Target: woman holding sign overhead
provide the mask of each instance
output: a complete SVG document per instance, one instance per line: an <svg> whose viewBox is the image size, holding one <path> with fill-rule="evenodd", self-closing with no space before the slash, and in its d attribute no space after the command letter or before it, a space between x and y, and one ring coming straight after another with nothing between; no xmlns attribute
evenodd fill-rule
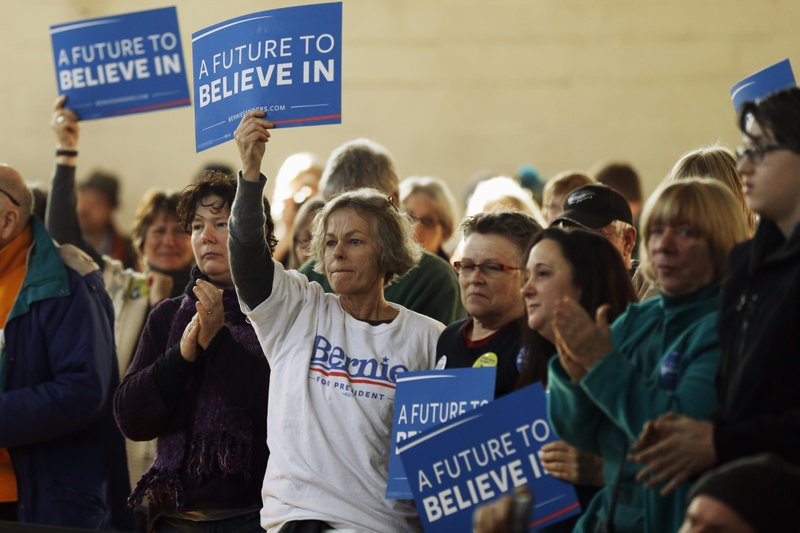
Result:
<svg viewBox="0 0 800 533"><path fill-rule="evenodd" d="M323 531L329 528L389 532L420 530L416 509L407 502L385 499L395 381L400 372L433 368L436 341L444 325L385 300L384 287L416 265L420 252L412 238L410 222L385 196L369 188L345 193L328 202L314 220L311 248L319 269L324 271L336 294L325 294L320 286L295 271L287 271L271 257L262 229L264 215L259 205L266 179L259 170L273 123L265 119L262 111L252 111L245 116L234 134L243 164L231 217L229 245L233 278L243 309L254 327L272 369L268 443L271 455L263 487L262 526L270 531Z"/></svg>

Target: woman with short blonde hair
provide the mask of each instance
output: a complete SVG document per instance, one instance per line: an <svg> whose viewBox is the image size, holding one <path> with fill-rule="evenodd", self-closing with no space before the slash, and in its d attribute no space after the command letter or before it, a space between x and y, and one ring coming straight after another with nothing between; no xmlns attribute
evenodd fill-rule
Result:
<svg viewBox="0 0 800 533"><path fill-rule="evenodd" d="M648 281L655 281L657 277L653 269L652 260L647 251L648 242L655 228L670 224L686 225L703 237L709 246L715 280L721 280L729 252L735 245L747 239L750 233L742 214L741 207L731 191L717 180L709 178L691 178L677 181L666 182L649 198L644 207L641 223L642 236L640 253L641 261L640 268Z"/></svg>
<svg viewBox="0 0 800 533"><path fill-rule="evenodd" d="M716 327L725 258L734 246L748 237L744 216L732 193L723 185L711 179L687 179L664 184L649 199L643 211L642 267L659 288L660 296L630 306L610 327L602 307L593 318L570 297L559 302L551 320L559 356L549 363L550 402L548 407L553 426L560 438L581 451L598 454L604 459L606 487L596 496L576 526L575 532L593 532L603 528L624 532L675 531L679 527L690 484L683 479L674 480L659 492L648 490L659 482L642 476L627 456L638 436L649 430L647 422L670 411L707 421L718 407L715 380L720 354L720 341ZM618 506L609 503L618 497Z"/></svg>

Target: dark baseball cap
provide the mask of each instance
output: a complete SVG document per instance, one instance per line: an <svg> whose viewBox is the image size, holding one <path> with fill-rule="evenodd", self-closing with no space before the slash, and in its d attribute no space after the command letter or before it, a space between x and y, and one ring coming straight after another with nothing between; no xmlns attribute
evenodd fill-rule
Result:
<svg viewBox="0 0 800 533"><path fill-rule="evenodd" d="M561 224L568 226L577 226L595 230L605 227L615 220L620 220L632 225L633 219L630 207L626 199L610 187L600 184L589 184L581 187L571 192L564 201L564 212L550 223L551 227Z"/></svg>

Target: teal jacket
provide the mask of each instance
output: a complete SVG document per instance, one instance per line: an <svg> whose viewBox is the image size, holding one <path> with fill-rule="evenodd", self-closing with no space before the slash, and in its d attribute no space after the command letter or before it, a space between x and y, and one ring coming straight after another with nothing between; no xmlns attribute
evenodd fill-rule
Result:
<svg viewBox="0 0 800 533"><path fill-rule="evenodd" d="M630 446L636 441L645 423L669 411L680 413L699 419L709 419L717 408L715 379L720 353L716 323L720 287L714 283L689 294L679 297L660 296L629 307L611 327L613 349L578 384L571 382L556 356L551 360L549 370L549 416L558 436L579 449L603 456L606 487L596 495L574 530L580 532L593 532L597 521L605 520L615 478ZM634 479L641 465L625 462L620 479L618 502L615 514L615 524L617 532L675 532L681 524L690 483L685 483L669 496L660 497L657 489L647 490Z"/></svg>
<svg viewBox="0 0 800 533"><path fill-rule="evenodd" d="M467 314L461 301L458 279L454 269L444 259L424 251L421 260L411 271L385 288L384 295L386 300L403 306L411 310L432 318L446 325L465 318ZM307 262L298 270L310 280L318 282L326 292L333 292L326 277L313 270L315 264L313 260Z"/></svg>

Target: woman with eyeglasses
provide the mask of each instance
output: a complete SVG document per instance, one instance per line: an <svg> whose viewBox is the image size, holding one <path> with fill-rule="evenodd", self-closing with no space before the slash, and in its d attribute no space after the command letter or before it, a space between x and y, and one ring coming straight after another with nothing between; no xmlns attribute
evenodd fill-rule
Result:
<svg viewBox="0 0 800 533"><path fill-rule="evenodd" d="M748 205L761 217L755 236L732 251L728 261L728 274L722 288L719 328L722 352L717 381L719 408L710 422L670 413L649 424L639 441L634 458L645 465L639 476L654 486L667 482L667 491L678 483L712 467L745 456L763 452L773 452L794 463L800 463L800 352L800 88L790 88L743 106L739 123L745 143L737 152Z"/></svg>
<svg viewBox="0 0 800 533"><path fill-rule="evenodd" d="M455 199L444 181L433 177L409 177L400 182L400 202L404 209L412 218L415 222L413 229L415 238L426 251L441 256L445 261L449 261L449 256L444 250L443 246L453 234L455 223L457 219Z"/></svg>
<svg viewBox="0 0 800 533"><path fill-rule="evenodd" d="M294 218L294 222L291 229L291 246L287 266L288 269L299 269L307 261L311 258L311 252L309 248L312 238L311 232L313 221L317 213L321 210L325 203L321 197L316 196L306 200L298 210Z"/></svg>
<svg viewBox="0 0 800 533"><path fill-rule="evenodd" d="M520 291L523 282L524 254L529 240L541 231L540 226L527 214L512 212L483 213L466 218L461 226L465 239L462 259L453 264L458 273L462 303L470 316L447 327L437 342L437 366L447 368L470 367L497 367L495 397L499 397L513 391L518 380L521 343L521 328L526 314Z"/></svg>
<svg viewBox="0 0 800 533"><path fill-rule="evenodd" d="M575 298L586 311L593 314L600 306L607 305L609 320L614 319L625 310L628 304L635 301L635 294L628 272L620 254L608 239L595 233L582 230L565 231L559 228L547 228L537 235L527 248L524 282L521 292L524 299L527 314L522 336L524 355L518 388L538 381L547 386L548 362L556 352L552 318L558 303L567 296ZM541 450L540 459L545 470L551 475L563 481L574 484L582 509L586 509L590 501L604 483L602 460L595 454L581 452L561 440L545 444ZM511 517L509 499L502 499L476 512L475 521L477 533L492 533L509 530L508 523ZM572 518L547 527L542 530L552 533L571 531L578 518Z"/></svg>

